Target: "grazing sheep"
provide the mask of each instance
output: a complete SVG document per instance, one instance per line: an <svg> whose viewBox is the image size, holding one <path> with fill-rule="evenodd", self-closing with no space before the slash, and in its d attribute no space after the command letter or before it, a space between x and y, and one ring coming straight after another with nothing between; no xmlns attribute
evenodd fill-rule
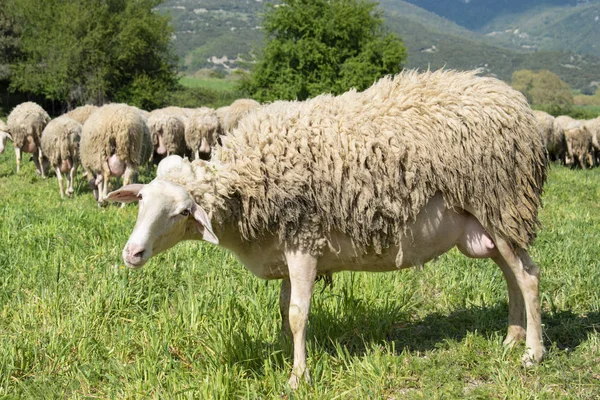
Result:
<svg viewBox="0 0 600 400"><path fill-rule="evenodd" d="M205 240L232 250L249 270L263 279L283 279L279 304L284 330L293 336L294 362L289 385L297 387L302 376L308 381L305 343L307 318L316 276L344 270L365 271L391 271L425 263L455 247L469 257L493 259L500 267L508 284L509 306L507 345L526 338L525 366L542 359L545 351L542 340L539 294L539 269L526 251L536 236L541 195L548 168L546 153L533 116L524 96L497 79L477 77L474 72L439 71L422 73L408 72L382 79L362 93L351 91L340 96L322 95L304 102L274 102L245 117L231 135L225 136L210 162L197 160L192 163L174 155L159 164L157 179L146 185L128 185L108 195L110 200L125 202L143 200L135 227L123 251L124 262L131 267L141 267L153 256L185 239Z"/></svg>
<svg viewBox="0 0 600 400"><path fill-rule="evenodd" d="M569 116L564 116L559 116L555 118L553 128L555 137L565 138L564 146L564 165L572 165L573 161L568 152L566 140L564 133L567 127L573 124L577 124L578 121Z"/></svg>
<svg viewBox="0 0 600 400"><path fill-rule="evenodd" d="M592 144L594 156L594 164L596 165L600 164L600 117L594 119L588 120L583 123L591 135Z"/></svg>
<svg viewBox="0 0 600 400"><path fill-rule="evenodd" d="M185 141L185 119L180 117L164 113L162 110L155 110L150 115L148 119L148 126L150 130L153 146L153 150L160 156L167 156L173 154L184 155L186 146Z"/></svg>
<svg viewBox="0 0 600 400"><path fill-rule="evenodd" d="M234 129L236 128L240 120L251 111L259 107L260 107L260 103L252 99L237 99L224 111L226 112L221 111L225 116L221 119L222 123L222 130L224 134L228 134Z"/></svg>
<svg viewBox="0 0 600 400"><path fill-rule="evenodd" d="M66 116L75 120L83 125L94 111L95 111L100 107L93 105L85 105L76 108L64 114Z"/></svg>
<svg viewBox="0 0 600 400"><path fill-rule="evenodd" d="M43 177L45 177L44 159L40 145L40 141L43 130L50 120L48 113L40 106L32 102L26 102L20 104L13 109L9 115L7 120L8 130L13 139L16 158L17 170L18 174L20 170L21 158L21 152L33 153L33 159L39 174Z"/></svg>
<svg viewBox="0 0 600 400"><path fill-rule="evenodd" d="M533 113L536 119L538 130L542 136L551 161L564 161L564 158L566 150L566 144L564 136L564 131L560 130L557 133L554 128L554 122L555 118L551 115L543 111L533 110Z"/></svg>
<svg viewBox="0 0 600 400"><path fill-rule="evenodd" d="M64 198L63 179L62 174L66 174L67 184L67 194L70 198L74 193L73 184L80 161L79 152L79 145L82 129L82 124L75 120L65 115L64 115L49 122L42 133L41 144L42 152L48 159L50 163L55 169L58 181L61 198Z"/></svg>
<svg viewBox="0 0 600 400"><path fill-rule="evenodd" d="M577 162L582 169L586 169L586 164L593 168L594 162L593 158L592 137L590 132L582 121L576 121L564 127L564 133L567 146L568 164L574 164Z"/></svg>
<svg viewBox="0 0 600 400"><path fill-rule="evenodd" d="M3 154L5 150L6 141L7 139L13 141L12 137L8 131L8 127L1 119L0 122L0 154Z"/></svg>
<svg viewBox="0 0 600 400"><path fill-rule="evenodd" d="M186 145L194 155L195 159L206 159L210 157L211 149L216 143L218 138L221 133L221 126L215 110L206 107L202 107L194 111L187 119L185 129L185 141Z"/></svg>
<svg viewBox="0 0 600 400"><path fill-rule="evenodd" d="M149 131L144 117L136 108L123 104L110 104L103 106L93 113L83 126L80 147L81 161L83 166L88 172L88 177L94 177L98 192L97 198L99 205L103 204L108 191L109 180L111 176L118 177L123 176L123 184L131 183L139 165L148 160L150 156L143 158L152 151L147 148L144 155L144 141L149 142Z"/></svg>

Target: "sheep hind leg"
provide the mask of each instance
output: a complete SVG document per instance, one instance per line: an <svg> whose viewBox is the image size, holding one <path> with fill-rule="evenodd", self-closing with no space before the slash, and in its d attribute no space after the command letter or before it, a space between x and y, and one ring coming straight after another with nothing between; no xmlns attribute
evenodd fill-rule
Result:
<svg viewBox="0 0 600 400"><path fill-rule="evenodd" d="M127 164L123 177L122 181L123 185L124 186L128 185L134 182L134 178L136 171L135 167L134 169L130 164ZM126 205L126 203L122 203L120 208L124 208Z"/></svg>
<svg viewBox="0 0 600 400"><path fill-rule="evenodd" d="M494 260L502 271L507 285L509 301L508 328L507 335L503 343L506 346L511 346L525 339L526 333L525 305L522 293L514 273L505 260L501 257L495 257Z"/></svg>
<svg viewBox="0 0 600 400"><path fill-rule="evenodd" d="M522 359L524 367L529 367L536 363L540 362L544 356L545 350L543 343L541 323L541 309L539 297L539 277L540 273L539 268L533 261L525 250L521 249L513 249L511 245L500 236L496 236L496 243L501 256L506 266L512 274L521 292L524 301L526 314L526 351ZM518 319L518 313L512 317Z"/></svg>
<svg viewBox="0 0 600 400"><path fill-rule="evenodd" d="M18 174L20 170L21 161L22 157L21 150L18 146L14 148L16 160L16 173Z"/></svg>
<svg viewBox="0 0 600 400"><path fill-rule="evenodd" d="M74 193L74 179L75 181L78 166L78 162L74 162L72 167L67 175L66 174L68 184L67 193L68 197L72 197Z"/></svg>
<svg viewBox="0 0 600 400"><path fill-rule="evenodd" d="M281 283L280 298L280 304L279 302L282 327L282 334L288 338L292 338L292 334L289 321L289 313L290 301L291 287L290 278L284 278Z"/></svg>
<svg viewBox="0 0 600 400"><path fill-rule="evenodd" d="M306 364L306 329L312 293L313 293L317 264L317 259L310 254L299 251L286 251L285 255L288 266L290 286L290 301L288 313L289 324L293 339L294 357L292 373L289 380L289 384L292 389L297 389L302 378L308 383L310 383L310 376Z"/></svg>
<svg viewBox="0 0 600 400"><path fill-rule="evenodd" d="M61 171L59 167L55 167L59 188L61 198L64 198L63 178Z"/></svg>
<svg viewBox="0 0 600 400"><path fill-rule="evenodd" d="M42 153L42 151L40 147L38 150L38 160L39 166L38 166L40 174L42 178L46 178L45 168L44 163L44 156Z"/></svg>

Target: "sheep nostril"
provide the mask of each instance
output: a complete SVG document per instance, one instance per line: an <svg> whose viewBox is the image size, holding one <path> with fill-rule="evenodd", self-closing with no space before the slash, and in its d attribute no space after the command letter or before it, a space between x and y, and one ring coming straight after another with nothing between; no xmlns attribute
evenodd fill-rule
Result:
<svg viewBox="0 0 600 400"><path fill-rule="evenodd" d="M144 250L136 252L133 256L137 258L142 258L145 251Z"/></svg>

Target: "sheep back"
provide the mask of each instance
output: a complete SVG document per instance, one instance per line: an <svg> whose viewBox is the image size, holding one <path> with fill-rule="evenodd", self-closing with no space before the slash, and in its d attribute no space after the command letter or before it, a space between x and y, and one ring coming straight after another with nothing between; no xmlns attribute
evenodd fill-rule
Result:
<svg viewBox="0 0 600 400"><path fill-rule="evenodd" d="M66 116L61 116L49 122L42 133L41 144L42 152L48 159L53 166L57 166L61 165L62 161L69 160L74 161L79 160L79 145L82 129L82 125L77 121Z"/></svg>
<svg viewBox="0 0 600 400"><path fill-rule="evenodd" d="M276 102L262 107L241 120L239 126L216 147L211 164L196 162L193 177L167 176L160 177L184 185L198 203L211 211L214 219L221 222L230 217L244 240L260 239L266 232L277 233L284 243L315 249L325 245L331 232L341 232L351 237L357 251L380 250L398 244L409 225L432 197L441 192L447 205L468 210L488 229L503 236L514 246L525 248L534 240L539 223L537 215L548 166L546 152L527 101L521 94L497 79L477 77L474 72L459 72L443 70L419 74L413 71L381 79L362 93L351 91L337 97L322 95L304 102Z"/></svg>
<svg viewBox="0 0 600 400"><path fill-rule="evenodd" d="M40 141L43 130L50 120L48 113L42 107L35 103L31 102L26 102L18 105L12 110L7 119L7 123L9 132L13 138L14 145L19 148L24 147L26 137L31 135L37 147L41 145Z"/></svg>
<svg viewBox="0 0 600 400"><path fill-rule="evenodd" d="M93 105L85 105L76 108L64 114L64 115L73 119L77 121L83 125L94 111L95 111L100 107Z"/></svg>
<svg viewBox="0 0 600 400"><path fill-rule="evenodd" d="M248 113L256 108L260 107L260 103L252 99L237 99L227 108L224 114L222 121L222 128L223 132L228 133L235 129L242 118Z"/></svg>
<svg viewBox="0 0 600 400"><path fill-rule="evenodd" d="M144 118L136 108L123 104L109 104L101 107L91 115L83 126L80 148L82 165L87 169L96 172L101 171L103 165L109 157L115 154L123 161L134 166L140 165L142 161L142 148L144 137L144 131L148 129Z"/></svg>

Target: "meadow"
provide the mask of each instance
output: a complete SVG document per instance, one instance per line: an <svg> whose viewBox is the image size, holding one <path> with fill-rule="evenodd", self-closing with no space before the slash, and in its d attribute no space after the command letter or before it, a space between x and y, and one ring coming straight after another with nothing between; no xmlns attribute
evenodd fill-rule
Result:
<svg viewBox="0 0 600 400"><path fill-rule="evenodd" d="M55 177L44 180L36 176L33 163L27 161L19 177L15 173L14 153L10 144L6 153L0 156L0 399L148 399L312 398L317 399L423 399L453 398L484 399L596 399L600 397L600 168L581 171L553 165L545 191L541 218L543 227L530 253L541 268L541 297L547 358L538 366L524 370L520 361L524 345L508 349L501 346L507 325L507 291L501 272L492 262L467 259L454 250L421 268L383 274L367 273L343 273L335 275L332 289L317 283L308 326L308 365L314 382L292 393L286 385L292 361L289 346L281 337L278 307L279 282L256 279L224 250L199 242L185 242L151 260L141 271L124 268L120 253L135 223L137 206L98 208L83 179L78 182L75 199L60 199ZM151 171L142 175L143 182L151 179Z"/></svg>

